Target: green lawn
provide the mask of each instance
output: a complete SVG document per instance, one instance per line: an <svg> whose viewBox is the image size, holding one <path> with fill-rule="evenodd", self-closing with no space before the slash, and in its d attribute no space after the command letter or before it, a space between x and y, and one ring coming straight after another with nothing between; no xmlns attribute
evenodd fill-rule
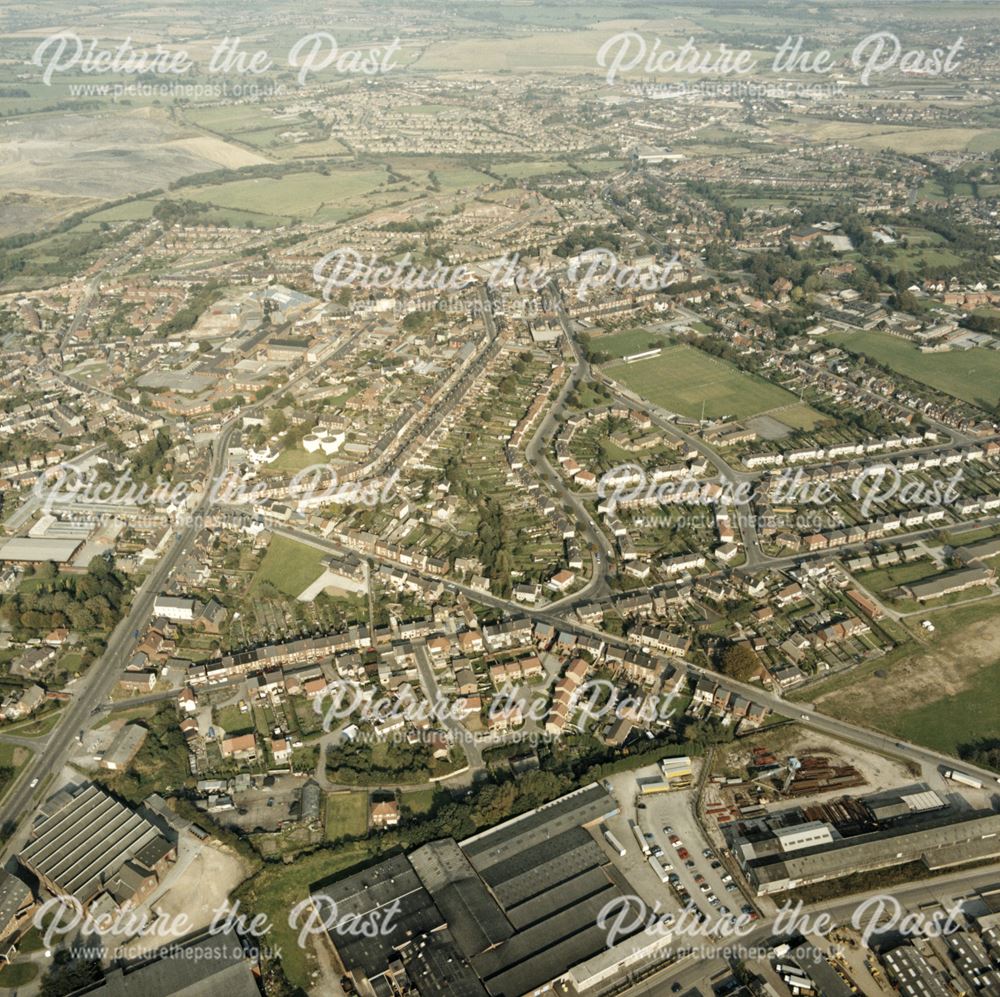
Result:
<svg viewBox="0 0 1000 997"><path fill-rule="evenodd" d="M70 674L74 674L81 669L83 662L83 655L78 652L68 652L59 662L60 667L64 669Z"/></svg>
<svg viewBox="0 0 1000 997"><path fill-rule="evenodd" d="M3 731L23 737L41 737L46 735L54 728L61 718L62 714L60 708L55 708L36 717L30 717L5 726Z"/></svg>
<svg viewBox="0 0 1000 997"><path fill-rule="evenodd" d="M1000 397L1000 351L976 348L971 350L939 353L922 353L910 342L895 336L874 332L846 332L831 334L825 337L828 341L856 354L862 353L912 379L972 404L988 407L996 406Z"/></svg>
<svg viewBox="0 0 1000 997"><path fill-rule="evenodd" d="M249 732L254 729L254 719L251 713L242 713L236 705L231 705L213 709L213 724L225 731L228 737L236 734Z"/></svg>
<svg viewBox="0 0 1000 997"><path fill-rule="evenodd" d="M38 976L39 968L35 963L27 961L17 961L0 971L0 987L7 989L23 987L32 981Z"/></svg>
<svg viewBox="0 0 1000 997"><path fill-rule="evenodd" d="M327 840L332 841L348 836L359 837L366 834L368 822L368 794L364 792L329 793L326 803L326 817L325 834Z"/></svg>
<svg viewBox="0 0 1000 997"><path fill-rule="evenodd" d="M402 804L410 809L416 814L422 814L427 812L432 808L435 793L435 789L420 789L404 793L402 800Z"/></svg>
<svg viewBox="0 0 1000 997"><path fill-rule="evenodd" d="M264 473L272 473L297 472L312 466L329 466L327 462L328 458L320 451L311 454L299 444L295 446L283 448L277 458L271 463L263 466Z"/></svg>
<svg viewBox="0 0 1000 997"><path fill-rule="evenodd" d="M927 558L918 561L860 573L856 575L857 580L867 589L880 595L894 588L926 579L938 574L943 570Z"/></svg>
<svg viewBox="0 0 1000 997"><path fill-rule="evenodd" d="M274 536L250 587L255 588L265 582L269 583L281 592L289 596L296 597L323 573L321 561L325 555L317 549L280 536Z"/></svg>
<svg viewBox="0 0 1000 997"><path fill-rule="evenodd" d="M781 388L751 374L742 372L730 364L685 344L667 347L657 358L629 364L616 364L608 368L609 375L650 401L668 410L693 418L701 417L703 406L705 417L711 419L727 416L739 419L748 417L797 402L795 396Z"/></svg>

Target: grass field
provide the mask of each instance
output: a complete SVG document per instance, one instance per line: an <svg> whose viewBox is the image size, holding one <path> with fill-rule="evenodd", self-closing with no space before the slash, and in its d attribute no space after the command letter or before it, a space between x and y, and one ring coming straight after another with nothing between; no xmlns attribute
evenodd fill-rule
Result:
<svg viewBox="0 0 1000 997"><path fill-rule="evenodd" d="M994 598L965 606L922 611L921 616L932 619L937 630L932 637L921 632L915 618L908 625L913 637L887 656L802 691L800 697L816 702L822 712L953 754L959 745L998 735L996 719L1000 712L1000 600Z"/></svg>
<svg viewBox="0 0 1000 997"><path fill-rule="evenodd" d="M308 896L313 885L363 861L370 856L370 846L363 842L341 846L335 850L323 849L298 857L294 863L277 862L265 863L262 869L239 886L234 896L240 899L244 908L267 914L272 927L267 943L280 951L283 970L291 983L303 988L312 988L316 981L310 976L317 964L311 943L304 947L298 944L298 928L289 924L289 912Z"/></svg>
<svg viewBox="0 0 1000 997"><path fill-rule="evenodd" d="M0 985L5 989L11 990L25 986L34 980L38 976L39 968L37 964L27 961L16 961L11 965L7 966L0 977Z"/></svg>
<svg viewBox="0 0 1000 997"><path fill-rule="evenodd" d="M325 206L337 209L347 204L361 205L363 197L379 188L388 179L384 169L345 169L331 171L328 176L309 171L292 173L277 179L265 177L234 181L228 183L189 188L184 195L190 199L224 208L259 212L274 215L311 218Z"/></svg>
<svg viewBox="0 0 1000 997"><path fill-rule="evenodd" d="M436 168L433 172L438 184L443 191L450 192L462 189L470 189L481 186L495 183L494 179L486 174L471 168L457 165L453 167Z"/></svg>
<svg viewBox="0 0 1000 997"><path fill-rule="evenodd" d="M744 418L797 402L795 396L781 388L737 369L730 364L684 344L668 347L658 357L628 365L616 364L607 371L611 376L655 404L688 417L701 417L703 402L705 417L711 419L725 417Z"/></svg>
<svg viewBox="0 0 1000 997"><path fill-rule="evenodd" d="M541 160L537 161L518 161L493 165L493 171L502 176L517 179L529 178L534 176L565 172L568 168L566 163L562 161L550 161Z"/></svg>
<svg viewBox="0 0 1000 997"><path fill-rule="evenodd" d="M870 591L880 595L894 588L924 580L942 572L942 569L928 559L922 560L864 572L856 575L859 582Z"/></svg>
<svg viewBox="0 0 1000 997"><path fill-rule="evenodd" d="M213 714L214 726L220 727L229 736L252 731L254 727L254 717L249 713L242 713L236 705L231 705L215 709Z"/></svg>
<svg viewBox="0 0 1000 997"><path fill-rule="evenodd" d="M796 403L770 412L770 416L793 429L811 430L821 423L829 420L829 416L817 411L805 403Z"/></svg>
<svg viewBox="0 0 1000 997"><path fill-rule="evenodd" d="M863 353L912 379L970 403L988 407L995 406L1000 398L1000 351L981 349L940 353L922 353L911 343L898 337L875 332L847 332L831 334L823 338L856 354Z"/></svg>
<svg viewBox="0 0 1000 997"><path fill-rule="evenodd" d="M281 592L292 597L297 596L322 574L323 569L321 563L324 554L319 550L279 536L274 536L250 587L255 588L266 581Z"/></svg>
<svg viewBox="0 0 1000 997"><path fill-rule="evenodd" d="M627 331L591 338L590 347L596 352L605 353L614 358L620 358L627 355L643 352L654 347L664 347L670 344L670 340L662 334L642 329L635 329Z"/></svg>
<svg viewBox="0 0 1000 997"><path fill-rule="evenodd" d="M345 792L329 794L326 801L326 812L325 835L327 840L331 841L350 836L360 837L366 834L368 823L368 794L364 792Z"/></svg>
<svg viewBox="0 0 1000 997"><path fill-rule="evenodd" d="M427 812L432 808L435 792L431 787L430 789L419 789L406 792L402 798L402 804L410 809L416 814L422 814Z"/></svg>
<svg viewBox="0 0 1000 997"><path fill-rule="evenodd" d="M1000 714L1000 661L978 671L964 690L917 707L899 717L893 729L904 738L950 754L957 754L958 746L981 738L997 737L997 718Z"/></svg>
<svg viewBox="0 0 1000 997"><path fill-rule="evenodd" d="M296 472L311 466L325 464L324 456L321 452L309 453L300 445L284 448L272 463L264 466L263 471L273 473Z"/></svg>
<svg viewBox="0 0 1000 997"><path fill-rule="evenodd" d="M774 126L776 131L805 132L813 142L833 141L847 143L874 153L886 148L908 154L916 154L942 150L963 150L987 152L995 148L1000 134L996 130L967 127L920 128L903 125L885 125L872 123L828 121L801 115L793 121Z"/></svg>

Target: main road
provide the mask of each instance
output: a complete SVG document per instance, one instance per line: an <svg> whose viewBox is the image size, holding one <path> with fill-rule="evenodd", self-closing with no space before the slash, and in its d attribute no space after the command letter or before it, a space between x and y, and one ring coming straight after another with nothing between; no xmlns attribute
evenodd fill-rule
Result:
<svg viewBox="0 0 1000 997"><path fill-rule="evenodd" d="M738 693L754 703L765 706L774 713L804 724L813 729L882 753L920 764L946 768L958 768L981 779L986 784L997 786L998 780L996 773L964 762L958 763L954 758L868 728L858 726L820 713L807 704L790 702L756 685L739 682L724 675L680 658L670 658L671 663L684 670L691 679L707 677L726 689ZM482 604L499 609L511 616L526 616L552 625L558 629L598 638L610 645L622 648L635 648L625 641L596 628L565 618L569 608L553 604L539 608L522 605L461 583L431 575L408 566L408 572L433 581L442 581L446 587ZM321 538L292 526L274 523L270 527L274 533L329 553L354 556L355 551L332 540ZM398 568L396 562L370 554L373 559Z"/></svg>
<svg viewBox="0 0 1000 997"><path fill-rule="evenodd" d="M66 762L73 744L92 723L96 712L109 697L120 678L137 633L142 631L151 619L156 595L162 591L178 562L189 549L200 531L204 517L215 503L217 486L225 472L230 441L242 418L264 404L263 400L243 409L224 423L213 443L213 453L206 477L206 486L198 502L179 523L179 531L167 551L135 592L126 614L114 629L101 656L76 685L73 698L65 708L56 726L41 744L40 749L22 770L15 785L0 803L0 830L6 838L5 859L16 850L26 831L21 823L33 812L36 797L41 795ZM289 379L286 389L296 384L309 373L307 368Z"/></svg>

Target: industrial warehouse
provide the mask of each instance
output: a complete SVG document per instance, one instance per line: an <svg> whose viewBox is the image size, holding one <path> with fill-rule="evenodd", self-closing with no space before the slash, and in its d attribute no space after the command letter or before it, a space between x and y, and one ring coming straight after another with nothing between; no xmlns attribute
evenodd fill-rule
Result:
<svg viewBox="0 0 1000 997"><path fill-rule="evenodd" d="M390 934L329 931L345 970L359 983L367 979L376 993L397 993L408 982L425 995L461 994L465 997L515 997L544 988L557 979L567 979L580 989L621 971L622 964L667 941L669 937L642 935L608 949L606 931L597 925L597 914L608 901L635 892L620 872L613 867L587 828L619 812L615 800L601 785L592 784L458 844L450 838L429 843L407 857L396 856L362 872L329 885L313 887L312 895L334 900L341 924L366 923L398 900L400 907Z"/></svg>
<svg viewBox="0 0 1000 997"><path fill-rule="evenodd" d="M109 906L118 909L137 905L153 891L176 856L176 848L149 819L94 785L87 785L73 795L67 792L60 793L51 800L30 841L19 854L19 861L38 877L41 884L54 895L73 897L86 908Z"/></svg>
<svg viewBox="0 0 1000 997"><path fill-rule="evenodd" d="M1000 816L987 810L963 814L941 814L947 808L937 794L922 788L915 792L866 801L847 798L829 805L830 811L844 815L851 822L848 834L828 819L808 819L819 816L812 807L808 813L798 809L739 824L728 831L732 850L759 896L776 893L856 873L921 861L930 871L1000 856ZM857 819L860 812L868 818L863 823Z"/></svg>

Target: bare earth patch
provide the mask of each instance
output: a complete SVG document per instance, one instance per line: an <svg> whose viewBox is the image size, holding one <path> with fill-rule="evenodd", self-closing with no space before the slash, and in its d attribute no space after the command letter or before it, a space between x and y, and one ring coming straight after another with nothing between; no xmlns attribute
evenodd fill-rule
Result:
<svg viewBox="0 0 1000 997"><path fill-rule="evenodd" d="M822 710L842 718L871 725L876 717L904 713L937 700L963 692L969 687L975 675L984 667L1000 660L1000 616L994 616L970 623L957 634L930 641L926 649L887 665L885 679L871 673L843 687L817 697L814 702Z"/></svg>

